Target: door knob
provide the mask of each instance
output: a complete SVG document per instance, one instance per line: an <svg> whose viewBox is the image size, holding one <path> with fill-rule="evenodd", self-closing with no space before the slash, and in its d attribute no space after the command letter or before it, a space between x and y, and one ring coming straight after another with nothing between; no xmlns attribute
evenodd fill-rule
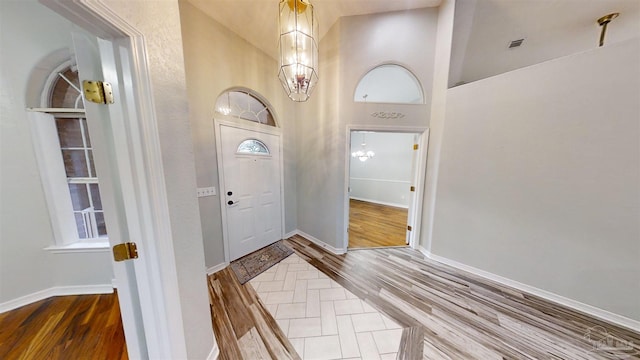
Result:
<svg viewBox="0 0 640 360"><path fill-rule="evenodd" d="M234 202L230 200L226 203L229 205L233 205L234 203Z"/></svg>

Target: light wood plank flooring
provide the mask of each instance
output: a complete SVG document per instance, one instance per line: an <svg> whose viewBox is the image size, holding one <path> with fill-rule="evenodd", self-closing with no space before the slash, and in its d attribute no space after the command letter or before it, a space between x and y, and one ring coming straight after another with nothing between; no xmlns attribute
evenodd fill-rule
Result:
<svg viewBox="0 0 640 360"><path fill-rule="evenodd" d="M482 278L424 258L420 253L409 248L396 248L353 250L340 256L329 253L300 236L295 236L285 241L298 255L370 305L386 314L404 327L398 359L640 359L640 334ZM210 276L214 328L224 359L250 359L241 351L243 341L258 342L252 348L266 348L271 357L274 353L273 348L280 348L282 358L297 358L297 355L249 284L239 285L229 268Z"/></svg>
<svg viewBox="0 0 640 360"><path fill-rule="evenodd" d="M395 246L406 246L405 237L406 237L407 217L408 209L387 206L358 200L350 199L349 224L349 248L365 248Z"/></svg>
<svg viewBox="0 0 640 360"><path fill-rule="evenodd" d="M245 359L249 360L268 359L300 359L294 348L262 303L249 283L242 285L238 282L230 267L224 269L209 276L209 291L214 331L220 351L219 360L236 360Z"/></svg>
<svg viewBox="0 0 640 360"><path fill-rule="evenodd" d="M423 258L420 253L408 248L354 250L340 256L329 253L299 236L285 240L299 256L373 307L383 312L404 327L398 359L640 359L640 334L462 271ZM0 314L0 359L127 359L118 303L116 294L54 297ZM298 354L249 284L240 285L228 268L209 277L211 306L216 337L221 350L221 359L299 359Z"/></svg>
<svg viewBox="0 0 640 360"><path fill-rule="evenodd" d="M0 359L88 359L123 360L128 359L117 296L115 292L114 294L53 297L0 314Z"/></svg>
<svg viewBox="0 0 640 360"><path fill-rule="evenodd" d="M297 254L357 296L379 309L410 330L403 333L404 346L412 355L400 353L398 358L456 359L640 359L640 334L608 323L570 309L485 279L424 258L421 253L409 248L393 248L349 251L346 255L337 256L327 252L303 238L296 236L287 240Z"/></svg>

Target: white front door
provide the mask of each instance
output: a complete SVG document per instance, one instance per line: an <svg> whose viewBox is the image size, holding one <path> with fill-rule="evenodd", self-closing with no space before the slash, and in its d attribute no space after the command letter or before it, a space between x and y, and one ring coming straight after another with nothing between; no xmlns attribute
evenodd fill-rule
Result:
<svg viewBox="0 0 640 360"><path fill-rule="evenodd" d="M219 124L218 128L222 154L220 167L222 172L221 201L226 213L226 228L227 238L226 242L229 252L229 260L232 261L252 252L282 239L281 169L280 156L280 135L265 131L245 129L231 125Z"/></svg>

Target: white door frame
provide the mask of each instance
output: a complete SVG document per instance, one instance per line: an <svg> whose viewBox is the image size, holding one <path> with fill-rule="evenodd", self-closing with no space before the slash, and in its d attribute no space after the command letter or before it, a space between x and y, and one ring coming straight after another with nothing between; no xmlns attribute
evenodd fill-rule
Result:
<svg viewBox="0 0 640 360"><path fill-rule="evenodd" d="M279 175L280 189L281 213L281 240L284 236L285 228L284 178L284 157L282 131L281 128L261 124L246 120L237 119L220 114L216 114L214 120L214 132L216 145L217 159L217 164L219 183L220 204L221 208L223 236L225 263L229 263L230 259L229 248L229 242L226 199L224 195L227 191L225 186L224 175L224 170L222 158L222 144L220 127L225 126L237 128L250 131L259 132L277 136L278 137L280 157L279 165L280 169Z"/></svg>
<svg viewBox="0 0 640 360"><path fill-rule="evenodd" d="M129 224L141 238L131 240L137 242L144 251L135 262L135 275L116 271L116 281L133 281L139 284L138 300L144 320L141 330L123 315L123 326L130 331L144 333L148 358L186 358L186 340L182 318L177 273L162 160L157 121L147 61L144 35L121 18L102 2L85 0L40 0L43 4L93 35L110 40L129 51L129 67L133 84L135 114L129 117L131 131L118 134L124 137L118 141L129 145L123 149L119 149L115 156L117 162L135 167L135 171L128 177L116 179L128 185L122 196L125 200L127 211L137 215L138 222ZM132 345L127 338L127 348Z"/></svg>
<svg viewBox="0 0 640 360"><path fill-rule="evenodd" d="M347 125L345 141L345 163L344 194L344 205L343 203L344 215L343 249L348 250L348 243L349 211L350 203L349 194L351 151L351 132L356 131L394 132L399 133L415 133L419 134L418 151L415 176L412 180L416 188L414 203L413 219L408 220L413 223L409 244L411 248L416 249L418 245L418 241L420 237L422 212L424 192L424 184L426 176L426 164L429 132L429 128L425 127L374 125L354 125Z"/></svg>

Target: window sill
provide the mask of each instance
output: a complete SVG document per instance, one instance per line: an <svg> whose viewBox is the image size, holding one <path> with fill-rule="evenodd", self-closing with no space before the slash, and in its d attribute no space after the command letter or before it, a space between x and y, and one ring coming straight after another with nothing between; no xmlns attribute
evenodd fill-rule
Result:
<svg viewBox="0 0 640 360"><path fill-rule="evenodd" d="M52 253L82 253L105 252L110 252L110 245L107 239L102 240L94 242L78 242L59 246L55 245L44 248L44 250L48 251Z"/></svg>

